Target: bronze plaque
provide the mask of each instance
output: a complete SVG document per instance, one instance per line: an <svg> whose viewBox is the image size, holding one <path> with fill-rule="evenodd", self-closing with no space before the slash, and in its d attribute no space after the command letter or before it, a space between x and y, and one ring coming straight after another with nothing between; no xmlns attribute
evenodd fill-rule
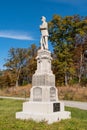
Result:
<svg viewBox="0 0 87 130"><path fill-rule="evenodd" d="M53 112L55 112L60 111L60 103L53 103Z"/></svg>

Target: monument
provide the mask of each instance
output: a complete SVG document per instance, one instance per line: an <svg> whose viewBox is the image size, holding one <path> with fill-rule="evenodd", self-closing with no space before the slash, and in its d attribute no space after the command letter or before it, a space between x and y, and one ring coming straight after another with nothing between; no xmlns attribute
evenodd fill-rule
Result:
<svg viewBox="0 0 87 130"><path fill-rule="evenodd" d="M16 114L16 118L19 119L32 119L38 122L44 120L48 122L49 124L55 122L60 121L62 119L66 119L71 118L71 113L67 111L64 110L64 103L58 100L58 94L57 90L55 86L55 76L52 71L51 68L51 62L52 60L51 53L48 49L48 35L49 37L48 30L48 25L44 16L42 16L42 25L40 25L41 37L40 41L41 45L41 49L39 50L38 50L36 59L37 61L37 69L35 73L32 78L32 87L30 93L30 100L26 102L23 103L23 111L21 112L17 112Z"/></svg>

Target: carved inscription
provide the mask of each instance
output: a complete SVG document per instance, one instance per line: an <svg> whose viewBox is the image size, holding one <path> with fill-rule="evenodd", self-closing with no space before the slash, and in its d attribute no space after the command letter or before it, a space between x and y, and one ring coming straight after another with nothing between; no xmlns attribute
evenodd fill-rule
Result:
<svg viewBox="0 0 87 130"><path fill-rule="evenodd" d="M33 89L33 101L42 101L42 89L38 87L37 87Z"/></svg>
<svg viewBox="0 0 87 130"><path fill-rule="evenodd" d="M42 75L35 75L33 76L32 85L35 86L55 86L55 76L54 75L50 75L44 74L46 75L40 74Z"/></svg>
<svg viewBox="0 0 87 130"><path fill-rule="evenodd" d="M50 87L50 101L56 101L56 90L53 86L51 89Z"/></svg>

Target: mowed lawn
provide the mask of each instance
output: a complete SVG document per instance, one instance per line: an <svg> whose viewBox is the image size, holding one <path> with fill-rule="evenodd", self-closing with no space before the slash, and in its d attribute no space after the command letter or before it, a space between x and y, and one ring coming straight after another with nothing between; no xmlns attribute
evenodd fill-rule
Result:
<svg viewBox="0 0 87 130"><path fill-rule="evenodd" d="M22 110L22 104L24 101L15 100L1 99L0 100L0 130L87 130L87 111L81 110L79 109L66 107L66 110L71 111L72 117L72 118L67 120L63 120L59 122L54 123L50 125L49 125L44 121L43 121L39 123L37 123L31 120L19 120L15 118L15 113Z"/></svg>

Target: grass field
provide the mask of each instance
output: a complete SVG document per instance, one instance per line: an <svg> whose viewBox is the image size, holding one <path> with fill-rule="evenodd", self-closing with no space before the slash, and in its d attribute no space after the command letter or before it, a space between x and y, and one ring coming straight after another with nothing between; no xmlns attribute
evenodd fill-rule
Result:
<svg viewBox="0 0 87 130"><path fill-rule="evenodd" d="M63 120L59 122L51 124L52 125L49 125L45 122L44 121L39 123L37 123L31 120L25 121L27 120L21 120L15 119L15 113L19 111L21 111L22 107L22 105L23 101L15 100L0 99L0 130L87 130L87 111L81 110L79 109L66 107L66 110L71 111L72 115L72 118L67 120Z"/></svg>

